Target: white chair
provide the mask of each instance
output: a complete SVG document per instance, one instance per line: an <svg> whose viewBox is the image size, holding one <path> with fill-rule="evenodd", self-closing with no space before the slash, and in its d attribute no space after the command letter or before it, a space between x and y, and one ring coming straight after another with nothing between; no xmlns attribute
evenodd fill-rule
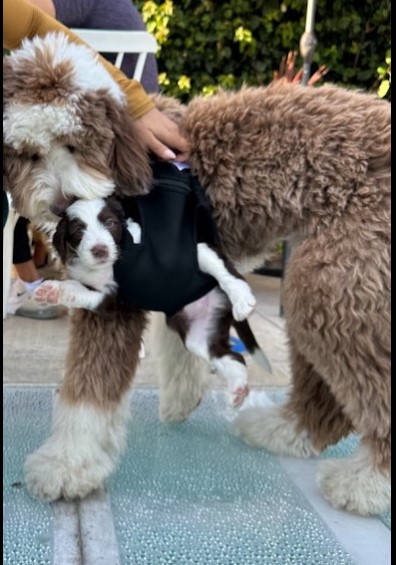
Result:
<svg viewBox="0 0 396 565"><path fill-rule="evenodd" d="M128 53L138 54L138 57L133 78L140 81L143 73L144 67L148 53L156 53L159 46L154 36L148 32L138 31L102 30L82 29L72 29L73 32L98 52L117 53L115 64L117 68L121 67L124 55ZM13 250L13 234L18 215L14 210L10 202L10 209L7 223L3 231L3 319L6 319L6 313L7 303L11 286L11 277Z"/></svg>
<svg viewBox="0 0 396 565"><path fill-rule="evenodd" d="M7 192L7 194L9 205L9 211L6 224L3 229L3 321L6 317L7 313L7 303L11 287L11 280L13 260L13 251L14 231L15 225L19 216L12 206L11 198Z"/></svg>
<svg viewBox="0 0 396 565"><path fill-rule="evenodd" d="M142 31L97 30L87 29L74 29L73 27L72 31L98 52L117 53L115 64L117 68L121 67L124 55L128 53L138 54L138 58L133 78L140 81L143 73L144 67L148 53L156 53L159 47L157 42L154 36L148 32Z"/></svg>

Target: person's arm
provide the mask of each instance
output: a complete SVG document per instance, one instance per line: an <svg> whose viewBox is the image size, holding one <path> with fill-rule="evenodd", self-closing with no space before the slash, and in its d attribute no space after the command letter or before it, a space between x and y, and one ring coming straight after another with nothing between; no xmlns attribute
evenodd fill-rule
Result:
<svg viewBox="0 0 396 565"><path fill-rule="evenodd" d="M182 160L186 158L188 151L188 144L180 134L178 126L155 108L155 105L138 82L127 78L124 74L98 55L99 59L108 71L121 87L125 93L129 110L136 120L143 141L157 156L166 160L175 158L175 153L170 148L178 152L177 158ZM37 35L44 36L51 31L63 32L75 43L87 45L83 41L64 26L25 0L3 0L3 46L9 49L18 48L25 37L31 39Z"/></svg>
<svg viewBox="0 0 396 565"><path fill-rule="evenodd" d="M107 30L148 31L138 10L131 0L111 0L111 8L108 0L28 0L38 7L44 6L44 11L53 16L60 22L70 28L82 28ZM159 93L158 70L156 58L153 53L148 53L140 82L147 93ZM138 53L126 53L122 62L121 70L127 77L132 78L137 65ZM100 53L104 58L114 64L116 57L115 53Z"/></svg>
<svg viewBox="0 0 396 565"><path fill-rule="evenodd" d="M43 11L50 16L55 19L56 19L56 11L54 3L50 0L29 0L31 4L32 4ZM67 22L62 22L65 24L63 25L68 25Z"/></svg>
<svg viewBox="0 0 396 565"><path fill-rule="evenodd" d="M83 27L83 25L92 12L96 2L95 0L35 0L31 3L37 4L37 2L45 2L52 5L57 20L69 27ZM108 6L111 11L110 4ZM48 13L47 10L43 10Z"/></svg>

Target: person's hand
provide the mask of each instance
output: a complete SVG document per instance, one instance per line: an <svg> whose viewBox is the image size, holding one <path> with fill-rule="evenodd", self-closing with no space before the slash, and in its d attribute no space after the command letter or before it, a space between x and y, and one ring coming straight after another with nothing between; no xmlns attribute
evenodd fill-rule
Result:
<svg viewBox="0 0 396 565"><path fill-rule="evenodd" d="M181 135L177 124L170 119L156 108L154 108L135 121L136 125L140 133L141 138L150 151L157 155L161 159L167 161L172 160L187 161L189 153L189 147L188 143Z"/></svg>

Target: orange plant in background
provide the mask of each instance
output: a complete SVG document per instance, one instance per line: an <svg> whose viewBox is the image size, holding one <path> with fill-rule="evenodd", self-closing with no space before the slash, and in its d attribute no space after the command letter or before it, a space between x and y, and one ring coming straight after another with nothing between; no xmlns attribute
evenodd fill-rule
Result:
<svg viewBox="0 0 396 565"><path fill-rule="evenodd" d="M297 55L297 51L290 51L287 55L282 58L278 71L274 71L273 80L282 80L285 82L297 83L301 81L303 70L301 67L296 73L295 66ZM328 71L327 67L323 65L309 78L307 85L313 85L321 79Z"/></svg>

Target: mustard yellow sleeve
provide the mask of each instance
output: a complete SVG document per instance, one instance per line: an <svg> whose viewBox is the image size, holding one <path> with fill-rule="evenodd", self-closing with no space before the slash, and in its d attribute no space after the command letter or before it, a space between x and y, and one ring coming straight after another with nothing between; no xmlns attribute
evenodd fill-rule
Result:
<svg viewBox="0 0 396 565"><path fill-rule="evenodd" d="M3 0L3 47L11 50L17 48L21 43L24 38L32 38L37 35L44 36L51 31L62 31L75 43L86 44L67 28L25 0ZM153 108L154 104L144 90L140 83L132 79L128 79L123 73L103 58L99 56L101 62L112 76L116 80L123 90L126 96L129 109L131 113L135 118L139 118Z"/></svg>

